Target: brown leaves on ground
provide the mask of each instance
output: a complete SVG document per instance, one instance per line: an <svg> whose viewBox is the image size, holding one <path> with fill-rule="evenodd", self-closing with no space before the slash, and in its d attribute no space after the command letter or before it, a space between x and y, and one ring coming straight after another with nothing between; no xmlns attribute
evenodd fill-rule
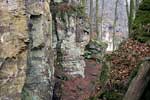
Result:
<svg viewBox="0 0 150 100"><path fill-rule="evenodd" d="M127 85L129 78L129 77L136 66L146 57L150 57L150 44L146 43L141 43L135 40L129 39L128 40L124 42L120 45L119 49L115 51L108 56L110 56L109 61L110 61L112 65L111 64L111 69L110 78L112 83L120 83L126 85Z"/></svg>

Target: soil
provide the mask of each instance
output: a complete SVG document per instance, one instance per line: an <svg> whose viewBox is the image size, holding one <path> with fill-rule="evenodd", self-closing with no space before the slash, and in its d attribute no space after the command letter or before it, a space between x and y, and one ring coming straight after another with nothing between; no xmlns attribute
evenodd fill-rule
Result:
<svg viewBox="0 0 150 100"><path fill-rule="evenodd" d="M98 81L100 73L101 68L100 63L99 65L96 61L92 60L86 60L85 74L85 78L77 77L79 78L74 78L64 82L62 90L62 95L61 100L86 100L95 94L98 88L97 89L98 85Z"/></svg>

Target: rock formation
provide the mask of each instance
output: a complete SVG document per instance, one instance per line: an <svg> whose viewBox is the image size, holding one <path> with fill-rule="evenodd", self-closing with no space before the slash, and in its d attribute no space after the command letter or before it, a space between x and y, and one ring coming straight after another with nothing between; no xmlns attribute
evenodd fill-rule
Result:
<svg viewBox="0 0 150 100"><path fill-rule="evenodd" d="M22 89L25 81L26 75L26 71L25 71L27 67L26 60L27 62L27 51L28 35L27 20L25 8L25 4L24 0L0 0L0 44L0 99L3 100L20 100Z"/></svg>
<svg viewBox="0 0 150 100"><path fill-rule="evenodd" d="M26 11L28 18L29 38L30 42L28 46L27 62L26 79L22 93L22 99L25 100L35 100L33 99L40 100L45 100L50 99L52 98L53 84L53 76L54 72L53 65L53 60L52 43L52 36L51 27L52 21L50 12L50 8L49 6L50 2L49 0L45 1L37 0L28 0L30 1L26 1Z"/></svg>
<svg viewBox="0 0 150 100"><path fill-rule="evenodd" d="M112 50L117 48L118 44L124 39L128 37L130 27L140 0L94 0L91 7L91 0L0 0L0 100L51 100L53 95L54 79L54 70L57 71L54 65L54 61L59 64L59 68L61 67L63 72L74 77L79 76L84 77L85 63L84 59L82 56L84 53L85 46L89 43L90 39L102 40L108 43L108 51L112 51ZM98 34L94 36L95 32Z"/></svg>
<svg viewBox="0 0 150 100"><path fill-rule="evenodd" d="M57 57L61 58L58 60L57 58L57 62L61 63L62 68L63 66L63 71L67 74L74 76L80 76L84 77L84 69L85 65L84 58L81 56L84 55L84 49L87 44L88 44L89 40L89 33L90 32L86 31L86 27L88 27L88 26L85 19L83 19L84 17L85 16L80 13L85 13L79 10L82 10L82 7L81 2L71 0L67 2L59 2L58 4L57 0L54 0L52 9L53 21L53 47L57 52ZM61 53L58 53L59 52Z"/></svg>
<svg viewBox="0 0 150 100"><path fill-rule="evenodd" d="M27 100L34 100L32 99L41 100L46 100L51 98L52 96L53 72L54 74L53 63L53 55L51 46L52 42L51 43L52 38L51 25L51 16L49 6L50 1L48 0L43 1L39 0L0 0L0 18L1 16L0 23L0 100L21 100L21 98Z"/></svg>

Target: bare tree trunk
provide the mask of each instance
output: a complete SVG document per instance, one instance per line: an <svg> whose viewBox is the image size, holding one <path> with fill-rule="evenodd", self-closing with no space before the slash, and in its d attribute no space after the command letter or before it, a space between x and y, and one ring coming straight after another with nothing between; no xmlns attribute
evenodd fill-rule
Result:
<svg viewBox="0 0 150 100"><path fill-rule="evenodd" d="M96 0L96 34L98 38L99 34L99 27L98 29L99 25L99 15L98 17L99 13L99 2L98 1L100 0Z"/></svg>
<svg viewBox="0 0 150 100"><path fill-rule="evenodd" d="M100 34L100 38L102 41L103 31L103 17L104 5L104 0L102 0L102 5L101 3L102 7L102 10L100 19L101 25L100 29L101 27L100 31L101 30Z"/></svg>
<svg viewBox="0 0 150 100"><path fill-rule="evenodd" d="M141 64L140 67L139 71L137 75L132 81L127 91L123 100L139 100L141 97L144 91L144 90L148 84L148 83L150 80L150 61L143 61L145 62Z"/></svg>
<svg viewBox="0 0 150 100"><path fill-rule="evenodd" d="M81 0L81 4L83 7L84 12L86 12L86 0Z"/></svg>
<svg viewBox="0 0 150 100"><path fill-rule="evenodd" d="M113 30L113 52L115 49L115 39L116 27L117 16L117 12L119 0L116 0L115 7L115 13L114 17Z"/></svg>
<svg viewBox="0 0 150 100"><path fill-rule="evenodd" d="M129 22L128 20L129 31L129 35L131 35L132 26L133 20L134 11L134 7L135 5L133 0L130 0L130 11L128 15L128 18Z"/></svg>
<svg viewBox="0 0 150 100"><path fill-rule="evenodd" d="M90 22L90 40L92 37L93 27L92 23L93 25L93 19L92 21L93 17L93 0L90 0L90 16L89 14Z"/></svg>

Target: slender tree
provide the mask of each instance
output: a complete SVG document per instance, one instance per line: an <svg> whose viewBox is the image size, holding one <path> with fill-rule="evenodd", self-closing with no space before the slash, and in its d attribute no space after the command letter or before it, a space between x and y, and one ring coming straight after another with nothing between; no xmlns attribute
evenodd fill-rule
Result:
<svg viewBox="0 0 150 100"><path fill-rule="evenodd" d="M86 0L81 0L81 4L83 8L84 14L86 11Z"/></svg>
<svg viewBox="0 0 150 100"><path fill-rule="evenodd" d="M89 16L90 20L90 39L92 38L93 28L93 24L92 26L93 22L92 23L93 19L92 21L93 17L93 0L90 0L90 12Z"/></svg>
<svg viewBox="0 0 150 100"><path fill-rule="evenodd" d="M102 10L100 19L101 25L100 29L101 27L100 31L101 30L100 34L100 38L102 41L103 29L103 17L104 5L104 0L102 0Z"/></svg>
<svg viewBox="0 0 150 100"><path fill-rule="evenodd" d="M129 36L131 34L132 26L133 19L134 13L134 1L132 0L130 0L130 11L128 16L128 20L129 32Z"/></svg>
<svg viewBox="0 0 150 100"><path fill-rule="evenodd" d="M100 0L96 0L96 33L98 38L99 34L99 27L98 29L99 23L99 15L98 17L99 13L99 2L98 1Z"/></svg>
<svg viewBox="0 0 150 100"><path fill-rule="evenodd" d="M113 52L115 49L115 36L116 28L115 30L116 27L117 15L118 4L119 0L116 0L115 7L114 22L113 25Z"/></svg>
<svg viewBox="0 0 150 100"><path fill-rule="evenodd" d="M128 0L126 0L126 7L127 17L129 17L129 9Z"/></svg>

